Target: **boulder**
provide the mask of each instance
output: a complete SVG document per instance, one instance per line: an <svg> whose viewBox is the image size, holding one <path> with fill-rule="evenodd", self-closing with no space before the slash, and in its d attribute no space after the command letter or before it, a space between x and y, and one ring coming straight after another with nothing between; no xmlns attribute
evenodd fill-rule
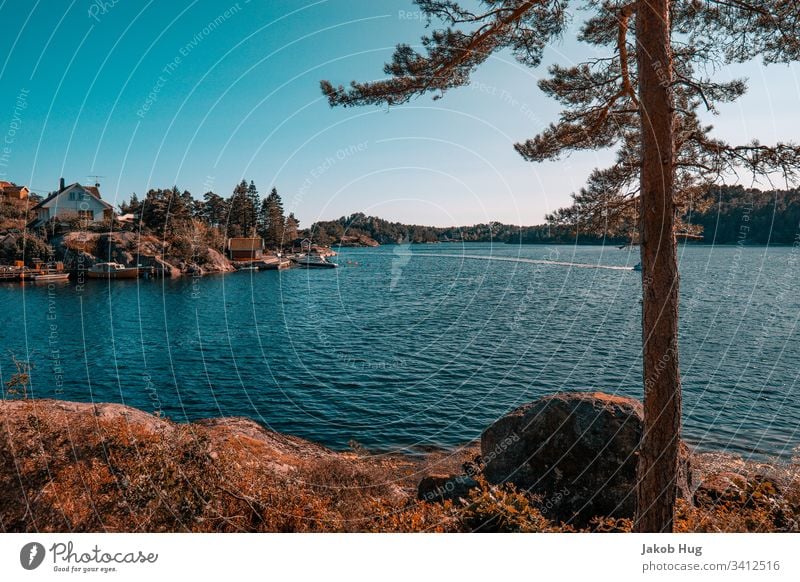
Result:
<svg viewBox="0 0 800 582"><path fill-rule="evenodd" d="M470 490L477 487L478 483L471 477L467 475L431 475L423 478L420 482L418 486L417 496L418 500L430 502L439 502L447 500L456 500L468 497Z"/></svg>
<svg viewBox="0 0 800 582"><path fill-rule="evenodd" d="M643 430L643 405L634 399L595 392L556 393L522 406L501 418L484 431L481 440L482 460L487 481L494 483L510 482L521 488L541 495L544 511L551 518L581 526L585 525L595 516L630 518L634 516L636 505L636 474L638 458L637 451ZM683 443L678 487L680 495L690 499L688 449Z"/></svg>
<svg viewBox="0 0 800 582"><path fill-rule="evenodd" d="M205 261L203 265L203 273L219 273L236 271L231 262L221 253L213 248L207 248L205 255Z"/></svg>

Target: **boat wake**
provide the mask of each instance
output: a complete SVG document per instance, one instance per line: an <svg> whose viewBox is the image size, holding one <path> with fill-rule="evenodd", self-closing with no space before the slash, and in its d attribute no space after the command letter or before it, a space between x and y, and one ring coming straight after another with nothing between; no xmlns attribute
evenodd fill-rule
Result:
<svg viewBox="0 0 800 582"><path fill-rule="evenodd" d="M616 266L595 264L545 260L517 257L493 256L465 254L405 252L406 253L395 253L395 255L407 255L415 257L441 257L463 259L498 261L512 262L556 266L601 269L623 271L633 271L634 267L622 266Z"/></svg>

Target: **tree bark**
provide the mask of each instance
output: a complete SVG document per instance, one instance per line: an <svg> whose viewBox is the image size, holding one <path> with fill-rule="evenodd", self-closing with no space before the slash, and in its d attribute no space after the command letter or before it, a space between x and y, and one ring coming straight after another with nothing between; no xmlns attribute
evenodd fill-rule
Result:
<svg viewBox="0 0 800 582"><path fill-rule="evenodd" d="M637 0L636 29L637 53L642 132L641 203L640 222L641 244L644 402L644 432L640 447L638 467L637 512L634 527L637 532L672 532L677 480L681 422L681 390L678 351L678 297L679 279L675 236L673 110L671 82L672 78L672 59L670 33L670 0Z"/></svg>

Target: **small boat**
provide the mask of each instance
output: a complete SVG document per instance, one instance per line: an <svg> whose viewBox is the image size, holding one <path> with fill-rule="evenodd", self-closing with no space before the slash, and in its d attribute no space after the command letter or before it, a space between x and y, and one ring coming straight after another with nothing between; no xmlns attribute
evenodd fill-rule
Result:
<svg viewBox="0 0 800 582"><path fill-rule="evenodd" d="M338 267L338 264L330 262L323 256L310 254L303 254L292 258L292 261L299 266L307 268L334 268Z"/></svg>
<svg viewBox="0 0 800 582"><path fill-rule="evenodd" d="M260 270L281 270L287 268L291 265L291 261L283 258L278 257L276 258L271 258L260 261L254 265Z"/></svg>
<svg viewBox="0 0 800 582"><path fill-rule="evenodd" d="M641 272L642 271L642 267L641 263L637 263L633 268L632 270L637 272Z"/></svg>
<svg viewBox="0 0 800 582"><path fill-rule="evenodd" d="M64 266L62 262L53 262L45 263L37 258L33 260L34 265L33 268L19 267L19 278L24 281L28 280L36 282L61 282L69 280L69 273L65 271Z"/></svg>
<svg viewBox="0 0 800 582"><path fill-rule="evenodd" d="M237 268L236 270L241 272L242 271L246 271L244 272L250 271L250 272L254 271L258 271L259 269L257 266L253 265L245 265L247 266L242 266Z"/></svg>
<svg viewBox="0 0 800 582"><path fill-rule="evenodd" d="M54 272L50 273L41 273L32 275L31 278L35 283L44 282L60 282L69 280L69 273L65 272Z"/></svg>
<svg viewBox="0 0 800 582"><path fill-rule="evenodd" d="M87 277L97 279L133 279L138 277L141 270L137 267L126 267L121 264L113 262L104 262L95 264L87 270Z"/></svg>

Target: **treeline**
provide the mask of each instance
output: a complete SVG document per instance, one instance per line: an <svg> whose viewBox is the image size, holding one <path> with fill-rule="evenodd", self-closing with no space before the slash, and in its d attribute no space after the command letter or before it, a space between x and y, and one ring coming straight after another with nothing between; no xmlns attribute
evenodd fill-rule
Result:
<svg viewBox="0 0 800 582"><path fill-rule="evenodd" d="M739 187L716 188L709 192L708 207L704 212L687 215L687 221L703 227L703 242L719 244L792 244L800 234L800 190L782 190L764 191Z"/></svg>
<svg viewBox="0 0 800 582"><path fill-rule="evenodd" d="M684 223L702 227L702 243L712 244L792 244L800 234L800 192L796 189L763 191L755 188L749 189L739 186L713 188L707 192L700 206L701 210L695 210L681 217ZM560 243L597 244L601 242L619 244L629 242L628 238L612 237L603 238L586 234L576 233L574 229L550 225L520 228L520 243Z"/></svg>
<svg viewBox="0 0 800 582"><path fill-rule="evenodd" d="M513 244L624 244L631 241L626 237L606 236L577 232L573 229L553 224L530 226L517 226L494 222L458 227L435 227L405 224L358 213L335 220L318 222L302 233L320 244L335 244L345 236L367 236L382 244L449 242L489 242ZM728 244L792 244L800 234L800 190L780 190L764 191L737 186L716 188L708 192L702 211L695 211L683 217L684 222L703 227L703 243Z"/></svg>
<svg viewBox="0 0 800 582"><path fill-rule="evenodd" d="M276 249L291 245L298 237L299 222L292 213L285 215L282 200L275 187L265 198L261 197L253 181L242 180L227 198L211 191L205 193L202 199L195 199L189 191L182 191L176 186L169 189L150 189L141 201L135 193L129 201L120 205L121 214L133 214L136 219L135 225L167 237L181 236L189 224L200 223L217 234L222 242L225 238L257 236L263 238L267 247Z"/></svg>
<svg viewBox="0 0 800 582"><path fill-rule="evenodd" d="M321 244L334 244L346 236L367 236L382 244L424 243L443 242L489 242L515 244L576 243L576 236L564 229L560 229L545 225L523 227L496 222L484 223L468 226L436 227L403 224L399 222L393 222L359 213L334 220L318 222L305 232L308 237ZM601 238L582 234L577 241L582 244L595 244L602 242Z"/></svg>

